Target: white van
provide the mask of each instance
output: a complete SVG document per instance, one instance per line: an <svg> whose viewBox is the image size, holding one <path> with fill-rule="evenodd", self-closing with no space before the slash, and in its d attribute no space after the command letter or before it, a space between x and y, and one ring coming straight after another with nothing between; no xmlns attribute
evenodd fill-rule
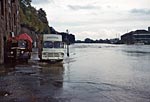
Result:
<svg viewBox="0 0 150 102"><path fill-rule="evenodd" d="M64 48L64 43L62 41L62 35L54 34L42 34L42 35L41 39L39 43L40 43L39 50L39 56L40 60L51 61L62 61L64 58L64 51L65 53Z"/></svg>

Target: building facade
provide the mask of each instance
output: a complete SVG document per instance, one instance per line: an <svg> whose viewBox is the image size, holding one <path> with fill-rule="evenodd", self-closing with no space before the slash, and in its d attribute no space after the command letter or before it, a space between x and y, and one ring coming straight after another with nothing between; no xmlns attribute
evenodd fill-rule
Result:
<svg viewBox="0 0 150 102"><path fill-rule="evenodd" d="M15 35L19 34L20 30L19 17L19 1L17 0L0 0L0 63L1 65L4 61L4 49L6 41L7 40L10 33L11 32L15 33L13 34Z"/></svg>
<svg viewBox="0 0 150 102"><path fill-rule="evenodd" d="M122 43L127 44L132 44L141 43L146 44L150 44L150 32L146 30L135 30L137 31L132 31L121 36L121 39Z"/></svg>

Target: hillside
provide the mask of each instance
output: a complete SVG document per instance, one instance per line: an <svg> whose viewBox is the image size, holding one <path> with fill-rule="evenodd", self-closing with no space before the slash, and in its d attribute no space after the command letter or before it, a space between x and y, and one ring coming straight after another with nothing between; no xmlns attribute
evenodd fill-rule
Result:
<svg viewBox="0 0 150 102"><path fill-rule="evenodd" d="M33 31L41 34L44 33L50 33L50 31L47 18L46 17L46 12L41 8L38 10L37 10L33 7L31 5L31 0L19 0L20 4L20 22L21 26L26 27Z"/></svg>
<svg viewBox="0 0 150 102"><path fill-rule="evenodd" d="M31 31L29 32L34 32L36 34L43 34L48 33L59 34L63 36L63 41L66 42L70 43L70 44L75 42L75 36L72 34L68 34L64 32L59 32L54 29L54 28L49 26L48 21L46 16L46 12L41 8L38 10L37 10L32 6L31 5L32 0L19 0L20 6L20 22L22 30L23 28L27 28L27 29ZM29 35L32 36L32 33ZM68 40L68 41L66 40L67 38Z"/></svg>

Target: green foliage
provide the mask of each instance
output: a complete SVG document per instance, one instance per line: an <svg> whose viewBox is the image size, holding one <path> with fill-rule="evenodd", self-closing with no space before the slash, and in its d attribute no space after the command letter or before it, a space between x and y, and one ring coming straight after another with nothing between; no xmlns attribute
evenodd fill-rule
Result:
<svg viewBox="0 0 150 102"><path fill-rule="evenodd" d="M46 15L46 12L42 9L37 10L33 7L31 5L31 0L19 0L20 2L20 19L21 25L25 25L29 28L33 28L30 30L33 30L38 33L50 33L48 22Z"/></svg>

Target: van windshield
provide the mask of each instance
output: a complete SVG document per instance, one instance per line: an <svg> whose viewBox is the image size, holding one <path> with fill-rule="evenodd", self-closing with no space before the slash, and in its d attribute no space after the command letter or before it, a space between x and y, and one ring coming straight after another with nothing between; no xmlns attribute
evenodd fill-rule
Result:
<svg viewBox="0 0 150 102"><path fill-rule="evenodd" d="M55 42L49 41L45 41L43 44L43 48L64 48L64 44L61 42Z"/></svg>
<svg viewBox="0 0 150 102"><path fill-rule="evenodd" d="M27 42L23 40L19 40L18 43L18 47L23 48L27 48Z"/></svg>

